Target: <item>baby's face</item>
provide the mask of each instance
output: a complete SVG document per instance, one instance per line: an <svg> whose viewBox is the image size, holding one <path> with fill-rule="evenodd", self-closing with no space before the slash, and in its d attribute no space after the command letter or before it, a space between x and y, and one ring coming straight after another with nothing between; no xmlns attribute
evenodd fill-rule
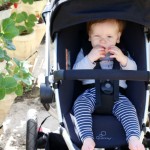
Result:
<svg viewBox="0 0 150 150"><path fill-rule="evenodd" d="M99 46L104 47L106 50L111 46L117 45L115 44L120 42L121 31L120 33L119 31L118 24L116 22L110 21L104 21L106 22L97 23L92 25L91 27L91 31L89 37L89 41L91 41L92 46L95 47Z"/></svg>

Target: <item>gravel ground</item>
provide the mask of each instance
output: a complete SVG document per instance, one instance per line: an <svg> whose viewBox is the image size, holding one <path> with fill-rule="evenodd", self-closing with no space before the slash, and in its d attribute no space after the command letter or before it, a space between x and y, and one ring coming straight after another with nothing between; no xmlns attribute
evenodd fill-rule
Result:
<svg viewBox="0 0 150 150"><path fill-rule="evenodd" d="M10 110L10 111L3 125L3 129L4 133L1 135L0 140L0 149L5 150L23 150L25 149L26 141L26 127L27 113L29 109L36 109L38 113L38 122L39 126L40 124L44 119L46 117L50 115L45 109L41 103L39 97L31 97L29 98L25 96L23 97L20 98L22 99L16 99ZM58 125L58 122L54 117L50 116L47 120L43 126L46 128L48 128L52 131L56 130ZM36 90L38 90L37 88Z"/></svg>

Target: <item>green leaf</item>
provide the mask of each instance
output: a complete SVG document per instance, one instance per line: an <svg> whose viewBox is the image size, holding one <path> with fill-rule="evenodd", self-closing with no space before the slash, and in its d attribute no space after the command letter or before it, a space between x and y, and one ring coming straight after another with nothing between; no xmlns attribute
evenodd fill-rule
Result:
<svg viewBox="0 0 150 150"><path fill-rule="evenodd" d="M27 12L24 11L20 13L24 16L25 20L27 20L28 16Z"/></svg>
<svg viewBox="0 0 150 150"><path fill-rule="evenodd" d="M16 73L17 74L19 71L20 69L17 65L14 69L14 78ZM15 79L16 79L16 78L15 77Z"/></svg>
<svg viewBox="0 0 150 150"><path fill-rule="evenodd" d="M10 88L5 88L5 90L6 94L10 94L16 90L16 87L12 87Z"/></svg>
<svg viewBox="0 0 150 150"><path fill-rule="evenodd" d="M32 80L25 78L27 79L24 79L21 81L27 85L32 85Z"/></svg>
<svg viewBox="0 0 150 150"><path fill-rule="evenodd" d="M27 18L27 13L25 12L20 12L22 13L18 13L16 17L16 23L20 23L26 20Z"/></svg>
<svg viewBox="0 0 150 150"><path fill-rule="evenodd" d="M19 2L19 0L10 0L11 3L15 3Z"/></svg>
<svg viewBox="0 0 150 150"><path fill-rule="evenodd" d="M13 12L10 17L11 19L16 20L17 13L15 12Z"/></svg>
<svg viewBox="0 0 150 150"><path fill-rule="evenodd" d="M11 42L7 43L7 45L5 47L9 50L16 50L16 49L15 45Z"/></svg>
<svg viewBox="0 0 150 150"><path fill-rule="evenodd" d="M4 19L2 22L2 28L3 32L6 32L11 26L15 26L15 25L14 21L10 18L6 18L8 19Z"/></svg>
<svg viewBox="0 0 150 150"><path fill-rule="evenodd" d="M35 23L34 22L30 22L28 21L24 24L29 28L31 28L35 26Z"/></svg>
<svg viewBox="0 0 150 150"><path fill-rule="evenodd" d="M19 29L19 34L20 34L25 31L26 31L26 30L25 26L20 26L22 25L16 27Z"/></svg>
<svg viewBox="0 0 150 150"><path fill-rule="evenodd" d="M8 62L9 61L12 59L7 55L5 55L4 59Z"/></svg>
<svg viewBox="0 0 150 150"><path fill-rule="evenodd" d="M34 14L30 14L28 17L28 21L31 22L36 22L37 20L36 16Z"/></svg>
<svg viewBox="0 0 150 150"><path fill-rule="evenodd" d="M13 13L11 16L12 19L10 20L16 20L13 22L18 23L20 24L16 24L16 26L19 31L18 30L19 34L20 35L28 34L32 32L33 32L33 28L35 25L35 23L37 20L36 16L33 14L29 14L29 15L25 12L24 11L20 13ZM28 3L30 0L27 0Z"/></svg>
<svg viewBox="0 0 150 150"><path fill-rule="evenodd" d="M33 1L35 0L21 0L25 3L33 4Z"/></svg>
<svg viewBox="0 0 150 150"><path fill-rule="evenodd" d="M1 49L0 50L0 59L5 59L7 61L11 60L10 59L10 57L8 56L6 51Z"/></svg>
<svg viewBox="0 0 150 150"><path fill-rule="evenodd" d="M5 54L4 50L0 49L0 58L4 58Z"/></svg>
<svg viewBox="0 0 150 150"><path fill-rule="evenodd" d="M8 61L6 64L6 69L9 74L9 75L13 74L14 70L12 68L13 65L11 61Z"/></svg>
<svg viewBox="0 0 150 150"><path fill-rule="evenodd" d="M29 4L33 4L33 0L28 0Z"/></svg>
<svg viewBox="0 0 150 150"><path fill-rule="evenodd" d="M18 59L14 58L13 59L17 66L20 66L20 62L21 63Z"/></svg>
<svg viewBox="0 0 150 150"><path fill-rule="evenodd" d="M12 77L5 77L5 88L7 89L12 88L16 88L17 86L17 81Z"/></svg>
<svg viewBox="0 0 150 150"><path fill-rule="evenodd" d="M8 39L12 39L18 35L19 35L19 30L15 27L11 26L11 27L6 30L8 31L5 31L4 36L4 38Z"/></svg>
<svg viewBox="0 0 150 150"><path fill-rule="evenodd" d="M5 87L5 78L1 77L0 78L0 88Z"/></svg>
<svg viewBox="0 0 150 150"><path fill-rule="evenodd" d="M21 0L24 2L22 3L27 3L29 1L25 0Z"/></svg>
<svg viewBox="0 0 150 150"><path fill-rule="evenodd" d="M0 100L2 100L5 96L6 92L5 94L5 89L0 87Z"/></svg>
<svg viewBox="0 0 150 150"><path fill-rule="evenodd" d="M19 35L19 31L18 30L15 26L15 24L13 20L9 18L8 18L4 20L3 19L2 26L3 37L7 39L11 39L10 40L16 36Z"/></svg>
<svg viewBox="0 0 150 150"><path fill-rule="evenodd" d="M19 83L15 91L16 95L21 96L23 95L23 86L20 84Z"/></svg>
<svg viewBox="0 0 150 150"><path fill-rule="evenodd" d="M21 80L22 82L22 76L21 78L20 74L15 74L14 76L15 80L20 82Z"/></svg>
<svg viewBox="0 0 150 150"><path fill-rule="evenodd" d="M33 32L34 30L31 28L27 28L27 33L29 34Z"/></svg>
<svg viewBox="0 0 150 150"><path fill-rule="evenodd" d="M0 32L0 37L4 36L2 35L4 34Z"/></svg>

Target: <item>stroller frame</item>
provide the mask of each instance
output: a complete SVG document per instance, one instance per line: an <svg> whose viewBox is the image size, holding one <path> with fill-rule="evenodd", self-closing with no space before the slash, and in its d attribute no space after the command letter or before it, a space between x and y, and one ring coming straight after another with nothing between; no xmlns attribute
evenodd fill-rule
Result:
<svg viewBox="0 0 150 150"><path fill-rule="evenodd" d="M69 149L70 150L79 150L75 145L74 146L65 128L61 125L63 121L62 116L60 105L59 97L59 93L58 88L55 88L55 96L57 111L58 120L60 124L59 129L59 133L62 134L63 137ZM50 13L49 11L46 17L46 45L45 49L46 51L45 55L49 57L44 57L48 59L46 61L47 67L45 68L48 68L46 72L45 77L49 79L49 81L47 82L54 83L54 82L53 78L54 79L53 75L49 76L49 71L50 73L49 69L51 68L50 66L50 43L49 45L50 37L50 29L49 31L50 25ZM53 70L57 70L57 59L56 55L57 57L57 34L56 37L54 41L54 54L55 54L53 58L54 58L54 61Z"/></svg>
<svg viewBox="0 0 150 150"><path fill-rule="evenodd" d="M63 137L67 145L69 150L79 150L78 146L75 145L70 138L66 128L64 126L63 121L64 121L62 116L63 116L60 105L58 82L62 80L75 80L80 78L80 76L78 75L70 77L69 78L70 72L77 72L68 70L64 71L65 70L59 70L58 66L57 65L57 59L58 47L57 49L58 43L58 35L57 31L55 34L55 38L53 35L54 47L54 54L56 54L52 57L54 58L54 62L53 66L54 67L50 66L50 57L51 53L50 52L50 45L49 41L53 34L51 30L51 16L53 11L46 11L46 13L42 13L45 19L46 25L46 44L45 48L46 52L45 54L46 62L47 66L46 67L47 69L45 75L45 83L41 85L40 90L40 94L42 103L48 103L53 99L53 95L54 93L55 97L57 109L58 120L60 125L59 128L59 132ZM146 50L146 56L148 61L146 62L147 67L147 71L137 71L135 72L131 71L127 71L129 75L127 80L138 81L144 81L149 82L150 77L149 68L150 70L149 58L150 54L149 50L150 44L148 40L148 34L150 34L150 28L145 28L145 40L146 46L145 44ZM147 120L150 120L148 113L149 105L149 97L150 93L148 88L146 91L146 100L144 112L144 116L142 122L142 127L140 139L142 142L145 138L145 135L148 131L150 134L150 130L148 126L147 128ZM126 75L124 71L115 71L116 75L117 73L118 80L122 79L126 79ZM101 71L97 72L100 76L96 78L97 79L103 78L103 75L107 72L99 70ZM86 75L86 71L81 71L83 80L84 79L89 77ZM108 74L104 76L106 77L104 79L105 79L109 78L113 80L116 79L114 75L110 77L108 72ZM95 75L90 72L91 77L95 79ZM67 1L68 0L66 0L59 2L63 4ZM49 94L46 95L47 91ZM52 6L51 10L54 8ZM148 87L149 85L149 83L148 82Z"/></svg>

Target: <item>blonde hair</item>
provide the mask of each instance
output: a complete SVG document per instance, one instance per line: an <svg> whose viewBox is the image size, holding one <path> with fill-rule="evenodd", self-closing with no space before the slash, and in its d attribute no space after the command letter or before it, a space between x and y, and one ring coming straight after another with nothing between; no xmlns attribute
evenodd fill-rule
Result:
<svg viewBox="0 0 150 150"><path fill-rule="evenodd" d="M100 19L92 21L91 21L87 23L87 31L89 35L91 31L91 26L94 24L98 23L102 23L108 21L112 21L116 23L117 23L119 31L120 32L122 33L126 25L125 21L117 19Z"/></svg>

